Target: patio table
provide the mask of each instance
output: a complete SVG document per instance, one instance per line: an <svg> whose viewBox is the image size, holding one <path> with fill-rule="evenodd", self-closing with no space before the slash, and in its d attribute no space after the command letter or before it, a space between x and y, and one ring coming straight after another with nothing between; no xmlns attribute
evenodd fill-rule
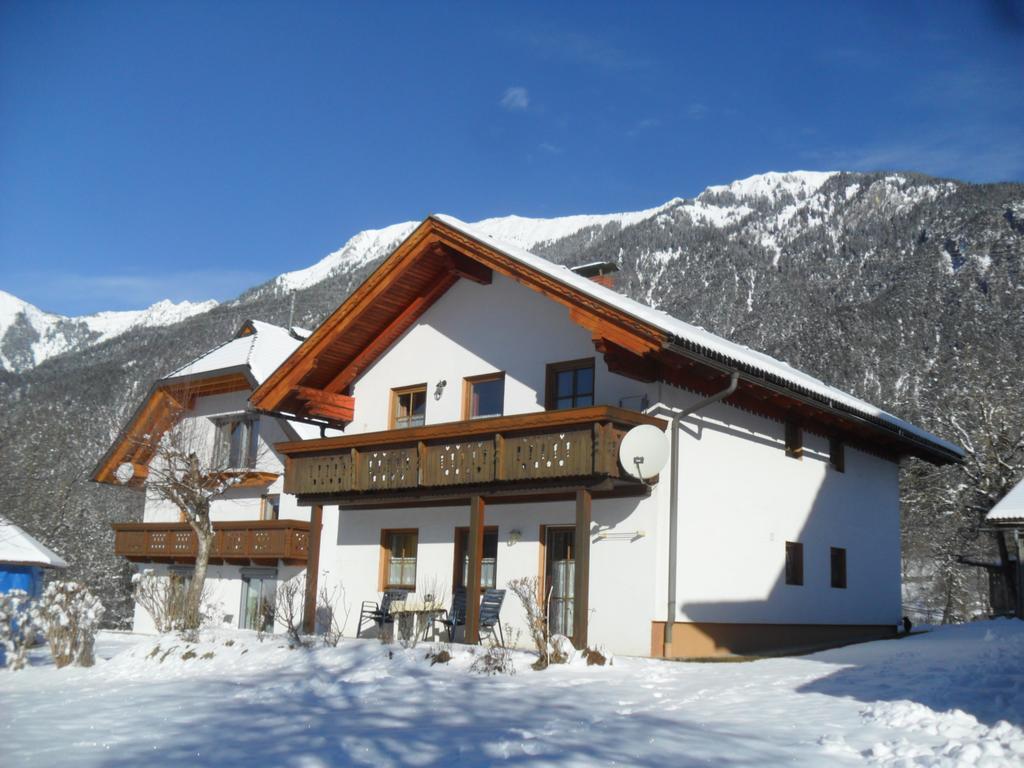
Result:
<svg viewBox="0 0 1024 768"><path fill-rule="evenodd" d="M435 619L444 614L446 609L442 604L431 602L423 602L407 600L403 602L393 602L389 611L394 619L395 633L403 645L414 645L419 639L426 639L427 634ZM393 634L392 641L395 639Z"/></svg>

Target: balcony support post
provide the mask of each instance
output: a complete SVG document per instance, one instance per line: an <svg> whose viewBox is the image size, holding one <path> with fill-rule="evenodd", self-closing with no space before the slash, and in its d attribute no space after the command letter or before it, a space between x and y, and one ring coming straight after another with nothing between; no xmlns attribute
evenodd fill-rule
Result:
<svg viewBox="0 0 1024 768"><path fill-rule="evenodd" d="M592 506L591 491L581 488L576 491L574 545L575 552L574 561L573 643L579 648L587 648L588 640L589 608L589 571L591 536Z"/></svg>
<svg viewBox="0 0 1024 768"><path fill-rule="evenodd" d="M466 600L465 643L474 644L479 641L479 615L481 595L480 590L483 547L484 523L484 502L482 496L471 496L470 501L470 524L467 544L469 559L466 588Z"/></svg>
<svg viewBox="0 0 1024 768"><path fill-rule="evenodd" d="M314 505L311 509L308 543L307 560L305 579L305 599L303 617L303 631L307 634L314 634L316 627L316 603L318 587L318 577L323 505Z"/></svg>

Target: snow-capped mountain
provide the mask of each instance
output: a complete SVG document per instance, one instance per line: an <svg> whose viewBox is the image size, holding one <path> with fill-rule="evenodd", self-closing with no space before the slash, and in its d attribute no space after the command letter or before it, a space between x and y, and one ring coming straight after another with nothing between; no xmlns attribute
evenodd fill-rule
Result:
<svg viewBox="0 0 1024 768"><path fill-rule="evenodd" d="M987 585L979 574L957 566L958 554L986 555L974 515L1024 472L1024 451L1012 447L1024 426L1020 386L1024 373L1024 184L968 184L909 173L796 172L760 174L635 212L540 219L506 215L476 223L483 231L566 265L608 260L618 262L617 290L737 342L765 352L975 450L970 478L958 467L925 471L911 462L903 472L907 613L935 620L934 606L951 618L968 618L987 604ZM87 318L60 318L0 294L0 390L0 497L7 500L11 519L69 557L117 616L128 612L123 567L113 556L109 522L129 518L131 500L82 480L153 381L225 340L247 318L315 328L418 223L405 222L359 233L308 268L284 274L221 305L159 305L142 313L105 313Z"/></svg>
<svg viewBox="0 0 1024 768"><path fill-rule="evenodd" d="M170 325L197 314L207 312L217 305L217 301L194 302L184 301L179 303L163 300L143 310L133 311L106 311L90 315L71 317L46 312L0 289L0 367L9 371L22 371L33 367L54 356L82 349L118 336L135 328Z"/></svg>

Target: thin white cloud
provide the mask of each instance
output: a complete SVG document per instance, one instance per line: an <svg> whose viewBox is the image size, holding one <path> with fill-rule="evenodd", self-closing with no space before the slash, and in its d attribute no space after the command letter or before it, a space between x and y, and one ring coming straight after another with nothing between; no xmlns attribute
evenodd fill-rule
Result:
<svg viewBox="0 0 1024 768"><path fill-rule="evenodd" d="M655 118L645 118L634 124L627 132L627 136L634 137L648 130L659 127L662 124L660 120Z"/></svg>
<svg viewBox="0 0 1024 768"><path fill-rule="evenodd" d="M709 113L710 109L706 104L695 102L688 105L687 112L690 118L695 120L704 118Z"/></svg>
<svg viewBox="0 0 1024 768"><path fill-rule="evenodd" d="M548 142L543 142L539 145L540 149L550 154L562 154L564 151L562 147L552 144Z"/></svg>
<svg viewBox="0 0 1024 768"><path fill-rule="evenodd" d="M505 109L509 111L519 111L526 110L529 105L529 94L526 88L521 86L513 86L506 89L500 101L500 105Z"/></svg>

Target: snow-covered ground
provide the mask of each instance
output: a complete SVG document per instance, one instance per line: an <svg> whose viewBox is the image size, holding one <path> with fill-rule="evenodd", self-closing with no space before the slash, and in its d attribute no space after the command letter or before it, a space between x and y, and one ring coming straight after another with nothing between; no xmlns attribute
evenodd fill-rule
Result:
<svg viewBox="0 0 1024 768"><path fill-rule="evenodd" d="M105 633L98 646L102 659L94 668L55 670L39 652L32 668L16 673L0 671L0 766L226 766L425 765L470 766L499 764L688 766L693 765L1024 765L1024 695L1019 691L1024 668L1024 622L1004 620L941 629L903 639L864 644L807 656L738 663L678 663L620 658L610 667L567 666L532 672L529 654L515 654L515 676L483 677L467 670L473 658L465 647L456 646L452 663L432 667L424 658L428 645L408 651L356 639L310 652L288 650L279 638L260 643L251 633L222 634L191 648L180 640Z"/></svg>

